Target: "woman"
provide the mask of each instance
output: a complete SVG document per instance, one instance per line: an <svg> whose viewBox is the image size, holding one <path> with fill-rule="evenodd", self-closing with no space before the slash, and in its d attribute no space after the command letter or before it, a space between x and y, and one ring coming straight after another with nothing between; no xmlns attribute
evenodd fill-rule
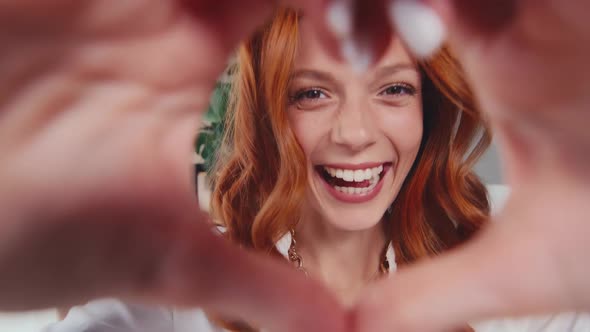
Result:
<svg viewBox="0 0 590 332"><path fill-rule="evenodd" d="M457 65L446 50L428 62L417 64L398 40L394 40L384 57L365 75L357 75L353 68L328 56L303 17L300 26L294 11L280 11L264 32L251 39L241 50L235 88L236 99L230 119L230 129L218 160L213 193L213 216L227 227L227 236L233 241L260 251L273 251L278 240L280 245L294 233L297 240L296 255L304 259L302 269L336 288L360 289L379 269L384 249L391 243L399 261L403 263L434 254L456 245L473 234L486 219L489 211L485 188L471 171L471 166L489 143L489 138ZM356 292L341 294L344 301L352 303ZM397 263L389 258L392 267Z"/></svg>
<svg viewBox="0 0 590 332"><path fill-rule="evenodd" d="M353 68L330 57L319 42L310 24L294 11L285 9L277 12L272 21L242 47L234 86L235 92L226 136L215 168L212 213L224 228L224 237L243 246L288 259L300 272L322 281L345 305L353 306L366 284L394 272L397 266L435 255L468 240L486 221L490 211L485 188L470 169L489 143L490 138L458 65L446 49L424 63L415 61L398 39L393 40L385 54L366 74L358 74ZM215 331L224 327L231 330L250 330L257 323L236 321L198 310L172 310L129 305L113 300L103 300L72 309L63 321L49 327L44 331ZM541 321L547 331L563 331L563 322L582 330L573 316ZM520 323L496 322L503 331ZM494 325L482 326L481 332Z"/></svg>

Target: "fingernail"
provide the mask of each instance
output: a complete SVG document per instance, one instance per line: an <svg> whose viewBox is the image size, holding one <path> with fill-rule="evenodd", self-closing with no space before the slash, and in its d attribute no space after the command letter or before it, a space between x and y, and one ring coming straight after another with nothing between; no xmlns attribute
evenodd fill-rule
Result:
<svg viewBox="0 0 590 332"><path fill-rule="evenodd" d="M417 0L394 0L389 7L389 17L396 29L396 31L414 54L420 57L427 57L436 51L444 41L446 34L446 28L440 16L430 7Z"/></svg>
<svg viewBox="0 0 590 332"><path fill-rule="evenodd" d="M349 38L342 41L341 46L341 53L344 59L352 66L354 71L358 74L366 72L372 62L373 57L369 48L360 46L359 43L350 38Z"/></svg>
<svg viewBox="0 0 590 332"><path fill-rule="evenodd" d="M332 0L327 8L326 15L326 20L327 26L335 36L341 39L345 38L351 35L353 31L353 20L351 4L349 0Z"/></svg>

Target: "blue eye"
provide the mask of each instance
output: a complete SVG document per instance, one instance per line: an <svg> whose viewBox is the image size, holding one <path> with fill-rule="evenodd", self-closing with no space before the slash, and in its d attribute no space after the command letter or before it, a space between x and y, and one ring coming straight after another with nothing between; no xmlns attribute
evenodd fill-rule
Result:
<svg viewBox="0 0 590 332"><path fill-rule="evenodd" d="M416 94L416 89L410 85L405 83L403 83L392 85L388 87L379 94L384 95L392 95L396 96L407 95L412 96Z"/></svg>

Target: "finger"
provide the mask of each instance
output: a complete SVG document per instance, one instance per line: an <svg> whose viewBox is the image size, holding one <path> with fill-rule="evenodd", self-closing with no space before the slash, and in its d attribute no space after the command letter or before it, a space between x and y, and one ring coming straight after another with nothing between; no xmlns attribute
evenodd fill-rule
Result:
<svg viewBox="0 0 590 332"><path fill-rule="evenodd" d="M235 317L280 331L344 331L345 314L333 298L318 285L293 272L288 268L229 246L219 235L214 235L205 221L207 217L197 211L194 199L183 201L183 197L162 195L161 203L172 207L167 210L140 205L130 209L127 202L122 202L124 209L118 209L110 203L106 209L98 203L98 210L93 213L87 211L81 216L72 215L68 222L47 220L33 229L25 227L13 232L11 237L0 245L0 272L2 276L0 284L0 307L4 310L18 310L77 305L91 299L105 297L131 298L163 304L201 306L230 317ZM140 219L135 211L146 211Z"/></svg>
<svg viewBox="0 0 590 332"><path fill-rule="evenodd" d="M183 229L161 266L159 286L154 298L160 301L164 299L175 305L193 306L197 305L227 317L242 319L246 322L275 331L346 331L347 315L331 295L316 283L295 272L289 267L261 256L229 246L224 239L209 232L204 232L201 227L195 226L193 230Z"/></svg>
<svg viewBox="0 0 590 332"><path fill-rule="evenodd" d="M311 20L318 37L330 55L349 63L359 71L363 71L380 58L389 44L391 36L391 29L385 9L386 2L382 0L359 1L355 0L283 0L282 3L299 9L302 15L300 19Z"/></svg>
<svg viewBox="0 0 590 332"><path fill-rule="evenodd" d="M359 303L356 319L358 330L377 331L444 331L458 328L466 324L492 318L545 313L556 310L560 311L571 306L558 275L559 268L552 262L550 249L543 246L547 238L532 234L530 229L518 229L521 225L516 218L506 218L491 226L475 241L456 251L439 258L417 264L402 271L372 288Z"/></svg>
<svg viewBox="0 0 590 332"><path fill-rule="evenodd" d="M446 39L449 29L452 38L460 40L487 37L503 28L513 20L517 10L517 2L513 0L490 1L486 0L479 1L463 0L392 0L389 10L390 19L396 30L405 41L414 54L420 57L426 57L435 52Z"/></svg>
<svg viewBox="0 0 590 332"><path fill-rule="evenodd" d="M419 0L391 0L388 9L389 19L395 28L395 32L399 35L413 54L419 57L428 57L437 50L445 40L447 33L446 23L443 20L442 14L439 7L434 7L436 4L429 1Z"/></svg>
<svg viewBox="0 0 590 332"><path fill-rule="evenodd" d="M398 31L416 55L424 57L434 53L444 41L448 40L460 55L468 44L490 38L513 22L519 8L516 0L503 0L497 1L483 0L479 1L461 0L393 0L391 12L391 18Z"/></svg>
<svg viewBox="0 0 590 332"><path fill-rule="evenodd" d="M327 44L338 47L335 51L337 56L352 65L356 72L362 73L367 70L369 66L378 61L385 52L391 41L391 26L387 17L386 2L381 0L369 1L341 0L333 0L329 4L326 10L326 22L328 30L335 39L335 44Z"/></svg>
<svg viewBox="0 0 590 332"><path fill-rule="evenodd" d="M123 193L119 193L117 200L98 192L90 195L91 205L78 209L76 205L83 206L79 199L64 213L61 206L55 207L32 195L27 197L38 204L22 205L25 195L17 195L17 221L10 229L2 228L2 241L0 245L0 293L0 309L5 310L29 310L59 306L73 306L98 297L126 295L134 290L150 288L158 275L160 259L169 249L182 229L187 229L192 224L176 222L181 214L191 210L185 208L195 205L193 195L166 190L160 186L161 194L155 193L146 186L126 190L139 190L147 200L131 200ZM207 218L201 214L194 214L192 221L200 224ZM144 202L155 202L149 195L156 195L161 206L148 205ZM29 207L28 211L22 213L23 207ZM183 199L187 204L178 204Z"/></svg>
<svg viewBox="0 0 590 332"><path fill-rule="evenodd" d="M352 4L354 0L279 0L278 5L284 7L293 8L299 11L299 21L304 20L308 20L314 28L315 33L323 46L328 53L335 58L342 59L340 40L352 34L353 30L353 17Z"/></svg>
<svg viewBox="0 0 590 332"><path fill-rule="evenodd" d="M392 36L391 31L391 27L388 20L385 1L375 1L369 2L359 1L355 1L353 9L354 11L354 31L353 35L342 40L342 53L346 60L353 65L357 72L364 72L372 64L378 61L390 44Z"/></svg>
<svg viewBox="0 0 590 332"><path fill-rule="evenodd" d="M481 0L477 1L465 0L447 0L441 1L427 0L428 4L432 6L445 20L449 26L464 35L487 36L497 32L513 21L518 11L518 1L512 0Z"/></svg>

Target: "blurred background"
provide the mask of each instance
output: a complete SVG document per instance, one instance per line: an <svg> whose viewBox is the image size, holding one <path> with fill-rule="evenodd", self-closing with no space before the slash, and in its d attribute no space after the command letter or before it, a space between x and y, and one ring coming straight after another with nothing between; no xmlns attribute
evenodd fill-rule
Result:
<svg viewBox="0 0 590 332"><path fill-rule="evenodd" d="M478 163L475 168L478 175L483 179L484 183L489 184L504 184L504 180L502 176L500 164L500 160L498 155L496 146L492 142L491 146Z"/></svg>

